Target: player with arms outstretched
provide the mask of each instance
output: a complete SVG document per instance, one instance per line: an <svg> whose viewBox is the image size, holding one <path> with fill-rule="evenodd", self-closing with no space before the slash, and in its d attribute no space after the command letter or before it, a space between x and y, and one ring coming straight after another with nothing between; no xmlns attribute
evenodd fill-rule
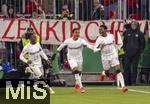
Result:
<svg viewBox="0 0 150 104"><path fill-rule="evenodd" d="M58 53L65 47L67 46L67 52L68 50L67 57L68 61L72 71L73 71L73 73L75 77L75 84L74 91L77 92L78 92L79 88L80 90L80 92L83 93L85 92L85 90L82 84L81 80L81 76L82 66L83 60L82 51L84 46L85 46L93 50L93 46L89 44L83 39L79 37L80 35L79 36L80 32L80 29L76 28L75 27L72 31L73 33L73 37L67 39L58 47L57 52Z"/></svg>
<svg viewBox="0 0 150 104"><path fill-rule="evenodd" d="M115 43L115 39L113 34L111 34L107 33L107 27L105 25L101 25L99 29L100 36L98 37L94 46L94 52L100 51L101 52L101 56L103 69L101 76L103 77L105 75L109 77L110 75L110 74L109 70L111 66L115 68L116 77L120 84L121 84L122 90L124 92L128 91L128 89L129 88L125 87L124 78L120 69L120 65L118 57L118 51Z"/></svg>

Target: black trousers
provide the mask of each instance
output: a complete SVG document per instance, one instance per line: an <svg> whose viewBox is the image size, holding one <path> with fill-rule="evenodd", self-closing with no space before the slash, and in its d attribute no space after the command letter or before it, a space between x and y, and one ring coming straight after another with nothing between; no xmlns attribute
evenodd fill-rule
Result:
<svg viewBox="0 0 150 104"><path fill-rule="evenodd" d="M138 64L140 56L139 53L138 55L130 56L125 55L123 59L123 66L124 72L123 75L124 73L125 84L128 85L136 85L137 74L138 70Z"/></svg>

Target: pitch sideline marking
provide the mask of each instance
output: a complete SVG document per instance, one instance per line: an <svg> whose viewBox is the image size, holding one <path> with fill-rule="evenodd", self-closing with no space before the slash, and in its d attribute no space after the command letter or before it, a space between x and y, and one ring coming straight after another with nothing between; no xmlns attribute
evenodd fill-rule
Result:
<svg viewBox="0 0 150 104"><path fill-rule="evenodd" d="M128 89L128 91L133 92L146 94L150 94L150 92L149 91L145 91L132 89ZM92 87L88 88L88 87L85 89L107 89L102 87L96 88L90 88ZM109 87L107 88L112 90L115 89L119 89L120 90L122 88L109 88Z"/></svg>
<svg viewBox="0 0 150 104"><path fill-rule="evenodd" d="M148 91L136 90L132 89L128 89L128 91L133 92L146 94L150 94L150 92ZM120 89L122 88L117 88Z"/></svg>
<svg viewBox="0 0 150 104"><path fill-rule="evenodd" d="M150 94L150 92L149 91L145 91L132 89L128 89L128 91L133 92L146 94ZM120 90L122 88L107 88L110 89L119 89ZM86 88L89 89L98 89L96 88ZM97 88L100 89L107 89L105 88Z"/></svg>

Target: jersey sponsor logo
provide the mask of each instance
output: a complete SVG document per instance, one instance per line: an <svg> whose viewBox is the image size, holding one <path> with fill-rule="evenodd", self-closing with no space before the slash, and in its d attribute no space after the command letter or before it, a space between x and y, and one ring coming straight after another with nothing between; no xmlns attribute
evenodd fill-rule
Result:
<svg viewBox="0 0 150 104"><path fill-rule="evenodd" d="M29 54L31 55L38 54L41 50L40 48L39 51L37 51Z"/></svg>
<svg viewBox="0 0 150 104"><path fill-rule="evenodd" d="M67 47L70 49L78 49L82 48L83 45L81 45L77 47Z"/></svg>

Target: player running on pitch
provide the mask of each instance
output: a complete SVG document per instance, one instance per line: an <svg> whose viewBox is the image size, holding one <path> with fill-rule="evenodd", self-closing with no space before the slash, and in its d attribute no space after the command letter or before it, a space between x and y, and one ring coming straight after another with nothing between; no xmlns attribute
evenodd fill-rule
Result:
<svg viewBox="0 0 150 104"><path fill-rule="evenodd" d="M73 37L67 39L59 46L57 50L57 55L66 45L67 47L68 52L67 54L67 58L72 71L73 71L73 73L75 77L75 84L74 91L77 92L78 92L79 88L80 90L80 92L83 93L85 92L85 90L82 84L81 80L81 76L82 66L83 60L82 51L84 46L85 46L93 50L93 46L89 44L83 39L82 40L79 36L81 35L79 35L80 33L80 29L76 28L74 28L72 32L73 32Z"/></svg>
<svg viewBox="0 0 150 104"><path fill-rule="evenodd" d="M101 75L102 75L102 77L105 75L109 77L110 75L110 71L109 73L110 66L114 67L115 69L116 77L120 84L121 84L122 90L124 92L128 91L128 89L129 88L125 87L124 78L120 69L120 65L118 57L118 53L117 48L115 44L115 39L113 34L110 34L105 31L107 31L107 27L105 25L101 25L99 29L100 36L98 37L94 46L94 52L98 51L102 51L101 52L102 65L104 70Z"/></svg>
<svg viewBox="0 0 150 104"><path fill-rule="evenodd" d="M35 75L36 76L35 79L45 79L44 76L43 68L41 60L41 57L46 60L49 65L50 63L50 61L46 55L43 51L39 43L40 42L36 42L36 36L34 35L32 35L30 41L31 42L27 44L23 49L20 55L20 59L24 62L27 63ZM54 94L55 93L48 85L47 88L49 88L50 92L50 94ZM27 60L24 56L27 54L29 55L28 59Z"/></svg>

